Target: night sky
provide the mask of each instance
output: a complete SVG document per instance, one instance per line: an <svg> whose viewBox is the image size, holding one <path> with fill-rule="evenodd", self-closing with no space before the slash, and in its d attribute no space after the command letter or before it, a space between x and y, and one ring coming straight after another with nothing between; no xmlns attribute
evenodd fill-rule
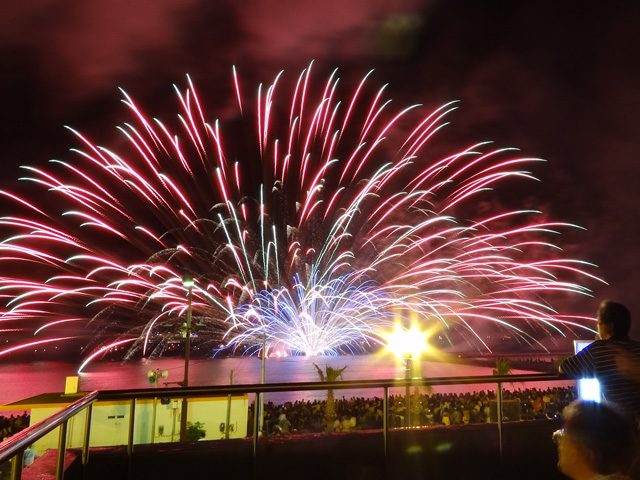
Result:
<svg viewBox="0 0 640 480"><path fill-rule="evenodd" d="M74 1L32 0L4 4L0 28L0 160L4 169L0 188L13 189L20 174L18 165L39 165L52 158L71 158L67 150L77 142L62 126L69 125L92 136L97 143L111 145L120 135L114 127L129 118L117 87L121 87L155 116L170 117L178 111L172 83L184 84L186 73L192 77L210 111L222 112L232 99L232 65L236 66L245 83L269 83L281 69L296 76L312 59L320 72L338 67L341 79L359 79L373 67L378 83L390 82L390 96L402 104L419 103L435 107L451 100L462 101L443 140L443 151L465 147L472 142L493 139L498 147L518 147L524 155L547 159L534 172L542 182L526 192L528 203L546 212L553 219L579 224L587 229L563 237L560 243L569 256L598 264L597 272L609 285L594 284L594 299L585 297L567 308L575 313L594 314L601 299L615 299L628 304L636 321L635 336L640 338L640 133L640 34L640 6L637 2L513 1L326 0L322 2L283 0L212 1L208 0L78 0ZM506 196L517 197L520 191L505 192Z"/></svg>

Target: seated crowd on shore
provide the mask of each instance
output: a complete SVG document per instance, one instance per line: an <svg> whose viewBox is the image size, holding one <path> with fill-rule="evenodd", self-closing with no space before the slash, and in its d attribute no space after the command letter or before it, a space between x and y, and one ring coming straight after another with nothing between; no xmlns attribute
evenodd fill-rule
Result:
<svg viewBox="0 0 640 480"><path fill-rule="evenodd" d="M326 401L305 401L287 402L283 405L275 405L271 402L265 403L264 432L268 434L317 433L329 431L342 431L380 429L383 427L383 400L376 397L372 399L343 397L335 400L335 420L328 426L326 414ZM411 407L410 418L412 426L428 426L484 423L492 421L492 405L495 418L495 391L481 391L466 394L412 393L410 403ZM503 420L529 420L559 418L563 409L578 397L576 387L555 387L546 389L519 389L512 391L503 391L503 402L518 406L508 411L516 411L518 418L510 418L507 409L503 409ZM405 425L406 408L404 395L389 395L389 424L391 428ZM250 436L253 422L249 421L249 434ZM250 418L254 415L250 406Z"/></svg>
<svg viewBox="0 0 640 480"><path fill-rule="evenodd" d="M383 429L383 400L377 397L367 399L360 397L347 399L343 397L335 400L335 419L331 425L327 425L325 400L287 402L283 405L274 405L271 401L265 404L264 432L268 434L317 433L332 431ZM428 426L484 423L492 420L491 406L495 412L495 391L484 391L462 394L418 393L414 391L411 396L411 425L416 426ZM503 390L503 402L519 403L517 410L519 419L526 420L557 418L565 407L578 397L575 387L556 387L545 389L519 389L512 391ZM4 440L29 425L29 415L25 411L22 415L5 417L0 415L0 440ZM389 395L389 424L391 428L405 426L406 408L404 395ZM504 420L517 420L508 417L509 413L504 409ZM249 420L248 424L250 436L253 422ZM249 408L250 419L253 415L253 404Z"/></svg>
<svg viewBox="0 0 640 480"><path fill-rule="evenodd" d="M25 412L21 415L15 416L12 414L8 417L0 415L0 441L3 441L7 438L29 426L30 417L28 413Z"/></svg>

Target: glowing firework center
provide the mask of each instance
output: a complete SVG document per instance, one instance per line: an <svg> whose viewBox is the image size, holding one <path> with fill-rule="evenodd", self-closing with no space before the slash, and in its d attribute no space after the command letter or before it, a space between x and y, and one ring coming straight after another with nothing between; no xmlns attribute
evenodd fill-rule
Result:
<svg viewBox="0 0 640 480"><path fill-rule="evenodd" d="M388 351L392 353L405 364L407 372L410 372L409 379L413 376L411 364L414 360L419 360L423 352L430 349L427 343L428 335L428 331L421 332L417 324L413 323L409 330L397 324L393 332L387 336L387 342L386 347Z"/></svg>
<svg viewBox="0 0 640 480"><path fill-rule="evenodd" d="M307 286L298 280L292 289L280 288L270 291L262 291L255 295L253 303L239 306L234 312L232 319L234 326L226 333L231 343L237 345L251 345L254 352L264 344L267 356L305 355L310 356L365 352L372 347L381 345L380 328L388 325L384 308L390 300L383 299L371 281L363 282L359 272L320 282L311 281Z"/></svg>

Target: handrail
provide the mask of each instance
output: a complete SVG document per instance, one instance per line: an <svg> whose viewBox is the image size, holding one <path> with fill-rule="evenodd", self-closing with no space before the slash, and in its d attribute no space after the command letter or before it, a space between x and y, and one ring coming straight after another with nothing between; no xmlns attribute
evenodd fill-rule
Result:
<svg viewBox="0 0 640 480"><path fill-rule="evenodd" d="M357 380L326 382L307 382L229 385L223 386L201 386L118 390L102 391L98 393L98 400L124 400L132 398L148 399L160 396L173 397L193 397L227 395L250 393L269 393L299 391L310 391L334 389L396 388L410 386L424 386L470 384L495 384L561 380L561 376L556 373L504 375L458 377L431 377L427 378L419 377L409 379Z"/></svg>
<svg viewBox="0 0 640 480"><path fill-rule="evenodd" d="M12 435L7 441L0 443L0 464L27 448L30 445L52 431L73 416L93 403L98 397L99 391L93 391L71 404L63 408L49 417Z"/></svg>

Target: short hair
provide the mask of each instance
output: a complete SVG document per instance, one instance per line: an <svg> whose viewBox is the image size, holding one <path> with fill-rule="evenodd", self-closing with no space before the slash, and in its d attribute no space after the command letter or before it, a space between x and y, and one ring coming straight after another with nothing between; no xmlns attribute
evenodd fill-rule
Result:
<svg viewBox="0 0 640 480"><path fill-rule="evenodd" d="M591 469L600 474L625 473L628 469L634 457L636 440L636 432L633 423L622 413L610 404L593 401L576 400L564 410L565 419L564 428L567 438L587 451L585 460Z"/></svg>
<svg viewBox="0 0 640 480"><path fill-rule="evenodd" d="M629 310L623 304L611 301L603 301L600 305L598 313L598 319L605 324L613 324L613 334L622 336L626 336L629 334L631 327L631 316Z"/></svg>

